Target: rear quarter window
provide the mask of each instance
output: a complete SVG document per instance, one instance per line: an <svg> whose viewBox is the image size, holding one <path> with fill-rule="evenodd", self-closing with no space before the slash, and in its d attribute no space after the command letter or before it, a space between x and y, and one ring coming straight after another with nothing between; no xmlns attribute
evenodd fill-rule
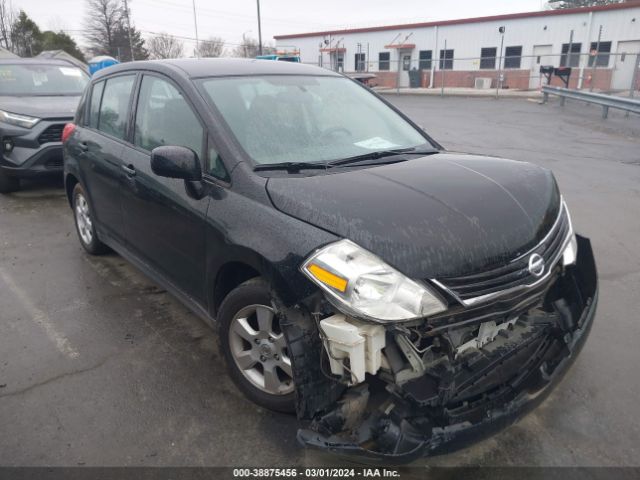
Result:
<svg viewBox="0 0 640 480"><path fill-rule="evenodd" d="M88 125L92 128L98 128L99 112L105 82L102 81L95 84L92 89L90 102L89 115L89 120Z"/></svg>

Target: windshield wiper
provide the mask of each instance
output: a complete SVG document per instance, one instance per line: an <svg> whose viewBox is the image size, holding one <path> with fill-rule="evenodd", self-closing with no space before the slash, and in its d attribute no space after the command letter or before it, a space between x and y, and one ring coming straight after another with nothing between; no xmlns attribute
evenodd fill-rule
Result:
<svg viewBox="0 0 640 480"><path fill-rule="evenodd" d="M327 167L349 165L349 164L358 163L365 160L375 160L383 158L404 155L425 155L439 152L434 149L419 149L415 147L408 147L410 148L394 149L370 152L363 154L327 162Z"/></svg>
<svg viewBox="0 0 640 480"><path fill-rule="evenodd" d="M327 167L325 163L303 162L280 162L282 163L265 164L261 164L257 165L252 170L257 171L285 170L290 173L296 173L301 170L312 169L326 169Z"/></svg>

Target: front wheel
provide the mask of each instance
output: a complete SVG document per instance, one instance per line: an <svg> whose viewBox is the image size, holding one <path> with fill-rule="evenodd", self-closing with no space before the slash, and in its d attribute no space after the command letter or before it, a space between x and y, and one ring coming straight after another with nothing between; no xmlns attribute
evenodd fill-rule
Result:
<svg viewBox="0 0 640 480"><path fill-rule="evenodd" d="M99 240L97 236L91 208L88 202L86 194L82 187L78 182L73 189L73 206L75 225L81 244L87 252L93 255L98 255L108 252L108 247Z"/></svg>
<svg viewBox="0 0 640 480"><path fill-rule="evenodd" d="M219 311L220 343L231 376L238 387L250 400L268 409L283 412L293 412L295 408L295 388L287 343L280 326L278 315L271 305L271 295L267 283L258 277L242 284L230 292L224 300Z"/></svg>

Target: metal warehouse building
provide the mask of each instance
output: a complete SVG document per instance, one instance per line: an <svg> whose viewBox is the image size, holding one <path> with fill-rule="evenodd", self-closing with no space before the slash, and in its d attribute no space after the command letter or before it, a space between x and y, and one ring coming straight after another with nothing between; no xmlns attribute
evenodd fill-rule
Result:
<svg viewBox="0 0 640 480"><path fill-rule="evenodd" d="M540 72L540 66L571 67L569 86L573 88L593 88L605 90L629 90L632 84L639 87L638 60L640 53L640 0L626 3L570 9L551 10L475 18L306 33L275 36L278 50L299 50L301 61L344 72L369 72L375 75L374 84L391 87L408 87L413 77L413 86L430 87L458 87L535 89L547 80ZM555 76L551 83L561 85L560 80Z"/></svg>

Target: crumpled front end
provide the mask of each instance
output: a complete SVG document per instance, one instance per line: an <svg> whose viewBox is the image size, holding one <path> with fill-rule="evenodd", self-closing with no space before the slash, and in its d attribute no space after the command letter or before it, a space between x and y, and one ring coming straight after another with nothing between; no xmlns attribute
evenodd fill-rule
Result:
<svg viewBox="0 0 640 480"><path fill-rule="evenodd" d="M373 325L335 313L323 313L322 301L309 300L307 307L283 309L283 329L287 337L297 389L298 416L309 421L308 427L299 431L298 438L304 445L385 463L407 463L419 457L453 450L504 428L542 401L569 366L586 340L594 318L598 294L596 266L589 240L577 235L577 257L575 263L564 266L560 263L543 283L475 305L459 305L425 323Z"/></svg>

